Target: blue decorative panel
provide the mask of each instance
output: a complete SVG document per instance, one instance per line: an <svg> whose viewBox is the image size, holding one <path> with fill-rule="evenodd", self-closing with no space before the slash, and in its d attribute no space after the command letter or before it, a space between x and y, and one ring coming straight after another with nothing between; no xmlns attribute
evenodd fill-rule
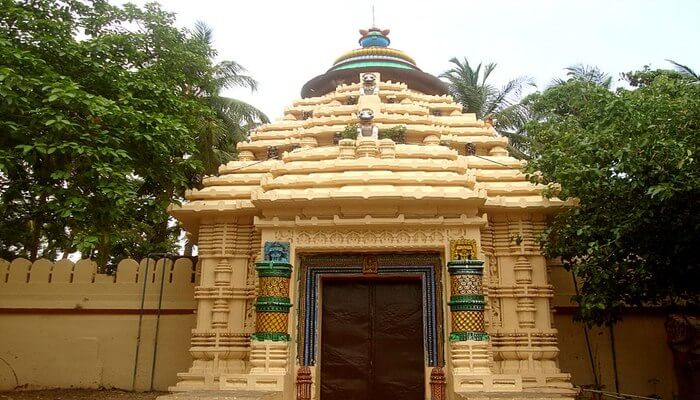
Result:
<svg viewBox="0 0 700 400"><path fill-rule="evenodd" d="M289 259L290 247L289 242L268 241L264 243L264 261L269 261L285 263L290 263Z"/></svg>

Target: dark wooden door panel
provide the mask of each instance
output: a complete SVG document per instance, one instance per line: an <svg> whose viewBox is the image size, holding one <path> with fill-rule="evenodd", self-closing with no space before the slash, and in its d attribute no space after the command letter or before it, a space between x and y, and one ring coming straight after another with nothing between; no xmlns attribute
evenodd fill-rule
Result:
<svg viewBox="0 0 700 400"><path fill-rule="evenodd" d="M366 400L370 389L370 355L367 350L370 342L370 321L368 317L370 312L370 287L364 282L339 282L326 282L323 286L321 357L321 399L326 400L340 399L357 400Z"/></svg>
<svg viewBox="0 0 700 400"><path fill-rule="evenodd" d="M374 312L372 337L374 349L373 359L374 381L372 399L424 400L424 363L422 293L420 281L374 282Z"/></svg>
<svg viewBox="0 0 700 400"><path fill-rule="evenodd" d="M322 306L321 351L321 371L320 384L321 400L358 400L399 398L403 400L422 400L424 396L424 362L422 292L420 281L380 281L328 281L323 283Z"/></svg>

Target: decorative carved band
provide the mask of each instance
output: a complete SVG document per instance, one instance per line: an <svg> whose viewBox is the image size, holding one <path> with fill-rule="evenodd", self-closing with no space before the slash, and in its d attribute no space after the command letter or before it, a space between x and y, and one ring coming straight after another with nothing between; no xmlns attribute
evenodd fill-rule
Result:
<svg viewBox="0 0 700 400"><path fill-rule="evenodd" d="M320 249L324 248L333 249L356 248L360 247L377 249L378 248L443 248L446 236L444 229L427 228L425 229L417 229L367 230L327 229L314 231L306 230L277 231L281 237L287 233L297 248L303 247Z"/></svg>

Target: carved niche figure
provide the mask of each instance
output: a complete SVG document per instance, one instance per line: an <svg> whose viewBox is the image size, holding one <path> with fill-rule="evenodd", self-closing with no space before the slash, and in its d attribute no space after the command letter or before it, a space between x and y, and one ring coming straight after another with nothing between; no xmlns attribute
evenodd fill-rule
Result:
<svg viewBox="0 0 700 400"><path fill-rule="evenodd" d="M276 262L289 263L289 258L290 246L289 242L269 241L264 243L264 261L271 261Z"/></svg>
<svg viewBox="0 0 700 400"><path fill-rule="evenodd" d="M450 241L450 255L451 261L467 260L476 259L477 249L476 241L472 239L458 239Z"/></svg>
<svg viewBox="0 0 700 400"><path fill-rule="evenodd" d="M357 139L363 138L367 138L378 139L378 128L371 123L374 117L373 111L370 109L362 109L359 113L360 124L357 129Z"/></svg>
<svg viewBox="0 0 700 400"><path fill-rule="evenodd" d="M377 95L379 92L376 80L376 76L370 73L366 73L361 76L362 83L362 87L360 89L360 95Z"/></svg>

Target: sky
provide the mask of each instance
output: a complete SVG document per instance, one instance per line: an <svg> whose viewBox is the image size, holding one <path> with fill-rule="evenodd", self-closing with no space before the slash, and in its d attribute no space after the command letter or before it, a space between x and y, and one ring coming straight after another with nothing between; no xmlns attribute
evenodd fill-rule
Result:
<svg viewBox="0 0 700 400"><path fill-rule="evenodd" d="M672 59L700 71L700 1L598 0L545 1L468 0L458 1L423 0L289 1L161 0L162 8L177 14L177 25L190 28L199 20L213 28L215 46L221 60L234 60L243 65L260 84L256 93L240 89L224 91L224 95L241 99L259 108L273 120L282 116L284 108L300 97L301 87L309 80L326 71L340 54L358 47L359 30L372 25L372 5L375 10L376 26L390 29L391 47L402 50L414 58L423 71L437 75L450 68L449 58L467 58L471 64L494 62L499 64L489 80L500 86L512 78L523 75L533 77L539 89L543 89L554 77L564 77L564 67L579 63L597 66L617 79L621 73L649 65L653 68L672 68L664 59ZM149 1L132 1L138 5Z"/></svg>

